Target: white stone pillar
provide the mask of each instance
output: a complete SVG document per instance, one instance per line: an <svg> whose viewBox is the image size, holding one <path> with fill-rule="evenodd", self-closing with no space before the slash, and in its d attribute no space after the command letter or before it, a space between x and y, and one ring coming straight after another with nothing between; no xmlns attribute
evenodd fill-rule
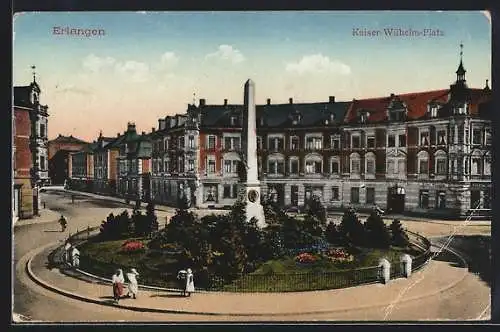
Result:
<svg viewBox="0 0 500 332"><path fill-rule="evenodd" d="M403 254L400 258L400 260L403 266L403 271L404 275L406 278L410 277L410 276L412 272L412 260L411 256L407 254Z"/></svg>
<svg viewBox="0 0 500 332"><path fill-rule="evenodd" d="M384 258L379 261L379 267L383 268L382 269L382 274L381 278L383 283L385 284L389 283L390 279L390 273L391 265L389 261L386 259Z"/></svg>

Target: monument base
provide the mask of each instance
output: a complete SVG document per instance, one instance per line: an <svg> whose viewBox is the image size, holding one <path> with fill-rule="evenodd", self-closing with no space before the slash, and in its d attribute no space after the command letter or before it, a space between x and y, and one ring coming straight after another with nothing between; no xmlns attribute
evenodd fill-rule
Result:
<svg viewBox="0 0 500 332"><path fill-rule="evenodd" d="M246 203L245 211L246 213L246 221L249 222L254 217L257 221L257 226L260 228L264 228L268 225L265 221L264 209L260 202L260 184L240 184L240 200Z"/></svg>

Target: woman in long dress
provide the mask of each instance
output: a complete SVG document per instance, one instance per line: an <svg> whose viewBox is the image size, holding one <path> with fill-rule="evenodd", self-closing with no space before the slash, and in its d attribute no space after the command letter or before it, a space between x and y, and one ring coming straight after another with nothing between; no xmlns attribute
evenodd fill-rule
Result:
<svg viewBox="0 0 500 332"><path fill-rule="evenodd" d="M114 300L117 304L123 293L123 288L124 278L123 273L121 269L118 269L115 274L114 274L112 279L113 285L113 294Z"/></svg>
<svg viewBox="0 0 500 332"><path fill-rule="evenodd" d="M130 272L128 273L127 274L127 278L129 282L128 289L128 297L133 297L131 298L135 299L137 298L138 290L138 283L137 278L139 274L135 268L132 268Z"/></svg>
<svg viewBox="0 0 500 332"><path fill-rule="evenodd" d="M189 268L187 269L186 284L186 291L188 298L191 294L191 293L195 291L194 282L194 277L191 269Z"/></svg>

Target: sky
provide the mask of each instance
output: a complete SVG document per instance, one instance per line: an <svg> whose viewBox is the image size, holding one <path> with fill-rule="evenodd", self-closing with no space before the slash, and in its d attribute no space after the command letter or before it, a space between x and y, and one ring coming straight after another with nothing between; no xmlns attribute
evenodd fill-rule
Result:
<svg viewBox="0 0 500 332"><path fill-rule="evenodd" d="M42 90L40 101L49 107L48 139L63 135L72 135L88 141L95 140L101 130L105 136L113 136L126 130L127 122L134 122L139 131L150 132L152 127L158 127L158 118L185 112L188 104L203 98L210 104L222 104L225 98L230 103L243 104L243 85L249 77L256 83L256 103L265 103L268 97L275 103L287 103L290 97L296 102L322 102L333 96L340 101L447 88L454 82L460 57L459 43L463 43L463 59L469 87L483 88L487 79L491 80L491 25L487 13L478 11L464 12L405 12L383 11L373 12L292 11L286 12L47 12L15 14L13 28L13 82L15 86L28 85L33 79L31 66L36 65L36 79ZM54 33L67 28L100 30L102 35L80 36ZM410 29L427 34L418 36L387 36L386 29ZM369 37L363 31L376 31Z"/></svg>

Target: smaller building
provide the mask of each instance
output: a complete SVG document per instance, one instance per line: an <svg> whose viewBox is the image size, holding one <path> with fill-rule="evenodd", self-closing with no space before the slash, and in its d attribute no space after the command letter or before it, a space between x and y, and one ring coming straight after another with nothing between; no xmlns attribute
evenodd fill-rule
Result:
<svg viewBox="0 0 500 332"><path fill-rule="evenodd" d="M69 179L68 184L72 189L90 192L94 191L93 190L94 174L94 151L97 146L97 142L95 141L86 145L82 150L75 152L71 152L69 155Z"/></svg>
<svg viewBox="0 0 500 332"><path fill-rule="evenodd" d="M48 142L48 146L49 168L48 166L49 175L52 184L62 184L69 179L69 175L70 169L69 165L70 161L69 154L76 151L82 150L88 143L71 135L69 136L63 136L59 134L57 138Z"/></svg>

